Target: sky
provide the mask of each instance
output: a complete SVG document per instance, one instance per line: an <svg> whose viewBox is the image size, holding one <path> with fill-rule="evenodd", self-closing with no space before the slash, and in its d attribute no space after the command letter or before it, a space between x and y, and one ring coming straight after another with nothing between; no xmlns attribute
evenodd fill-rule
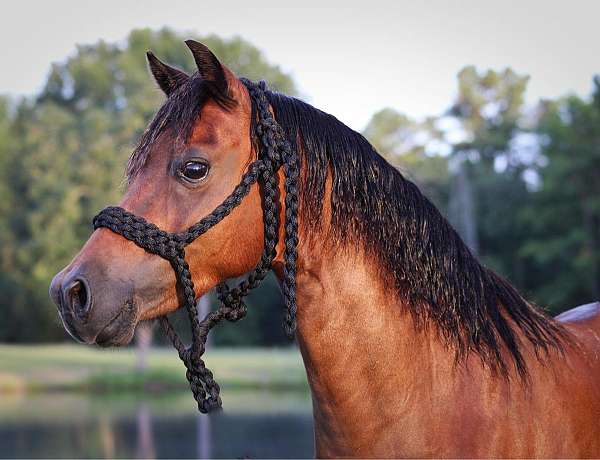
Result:
<svg viewBox="0 0 600 460"><path fill-rule="evenodd" d="M5 4L0 19L0 93L16 96L36 94L43 84L52 62L61 61L74 52L76 43L90 44L100 39L121 42L132 28L168 26L179 31L202 35L212 33L225 37L241 36L260 48L270 60L292 74L304 98L317 107L331 113L356 130L363 129L373 113L388 106L415 118L439 114L449 106L456 92L456 75L462 67L473 64L482 69L511 67L519 73L530 75L527 101L532 104L540 98L554 98L572 92L585 96L590 93L592 76L600 72L600 35L597 24L600 11L600 0L543 1L430 0L416 1L304 1L266 0L214 2L174 0L150 1L104 0L98 2L57 0L49 1L21 0Z"/></svg>

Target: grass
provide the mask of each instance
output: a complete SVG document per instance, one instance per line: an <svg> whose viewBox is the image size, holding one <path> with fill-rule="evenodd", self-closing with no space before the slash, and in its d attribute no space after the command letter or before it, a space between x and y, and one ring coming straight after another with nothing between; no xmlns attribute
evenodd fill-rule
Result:
<svg viewBox="0 0 600 460"><path fill-rule="evenodd" d="M118 393L141 390L159 392L176 389L188 389L188 384L185 378L185 368L173 349L151 349L147 359L147 369L143 372L137 369L134 349L113 349L103 350L77 345L29 345L25 346L0 345L0 393L71 391L102 393ZM213 349L206 352L205 361L222 387L245 389L294 390L306 392L307 388L305 373L299 352L294 348L276 349Z"/></svg>
<svg viewBox="0 0 600 460"><path fill-rule="evenodd" d="M150 394L132 391L96 393L78 391L19 393L0 394L0 433L9 421L14 424L33 423L50 423L79 421L83 422L96 418L116 420L135 417L141 408L147 408L152 415L158 417L181 417L189 415L198 415L197 407L190 391L186 390ZM309 415L311 410L311 400L309 392L295 391L274 391L266 389L235 389L225 388L221 393L224 412L229 415L284 414L296 414ZM0 448L0 459L3 452Z"/></svg>

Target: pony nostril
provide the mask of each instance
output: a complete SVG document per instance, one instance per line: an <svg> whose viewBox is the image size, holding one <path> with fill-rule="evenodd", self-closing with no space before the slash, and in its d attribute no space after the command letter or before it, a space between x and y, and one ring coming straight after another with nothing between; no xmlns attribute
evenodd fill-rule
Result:
<svg viewBox="0 0 600 460"><path fill-rule="evenodd" d="M71 309L74 314L83 319L88 315L91 304L90 293L86 282L82 279L76 279L70 283L66 289L65 294L65 299L67 304Z"/></svg>

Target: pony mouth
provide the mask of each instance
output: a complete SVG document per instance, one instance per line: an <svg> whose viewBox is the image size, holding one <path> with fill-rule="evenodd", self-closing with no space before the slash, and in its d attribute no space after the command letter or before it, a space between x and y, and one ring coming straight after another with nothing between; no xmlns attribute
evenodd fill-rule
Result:
<svg viewBox="0 0 600 460"><path fill-rule="evenodd" d="M127 302L123 308L104 326L96 336L94 340L95 344L101 347L122 346L129 344L134 336L138 314L138 310L133 302Z"/></svg>

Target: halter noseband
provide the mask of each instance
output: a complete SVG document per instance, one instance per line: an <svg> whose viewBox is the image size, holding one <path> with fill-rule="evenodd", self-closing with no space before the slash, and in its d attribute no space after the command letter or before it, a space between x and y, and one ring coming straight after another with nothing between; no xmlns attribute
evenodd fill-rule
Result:
<svg viewBox="0 0 600 460"><path fill-rule="evenodd" d="M119 207L107 207L93 218L94 229L105 227L133 242L140 247L169 261L174 269L178 286L191 324L192 342L189 347L183 343L166 316L160 317L160 322L187 369L186 375L200 412L205 413L221 406L220 388L202 359L209 331L222 320L236 321L245 316L247 309L242 299L266 277L275 256L279 225L279 204L277 198L278 179L277 172L282 166L285 179L285 221L284 277L282 287L286 311L284 327L288 336L293 337L296 326L296 287L295 282L298 236L298 185L299 171L298 156L286 138L284 132L271 113L264 82L256 84L246 79L241 79L249 92L256 123L256 133L259 143L258 159L252 163L232 193L211 213L185 231L178 233L171 233L161 230L155 225ZM261 183L264 232L264 248L261 258L254 270L236 288L230 288L225 282L217 286L217 295L221 303L217 311L211 311L201 322L198 316L194 287L190 270L185 258L185 247L223 220L236 207L249 192L254 183Z"/></svg>

